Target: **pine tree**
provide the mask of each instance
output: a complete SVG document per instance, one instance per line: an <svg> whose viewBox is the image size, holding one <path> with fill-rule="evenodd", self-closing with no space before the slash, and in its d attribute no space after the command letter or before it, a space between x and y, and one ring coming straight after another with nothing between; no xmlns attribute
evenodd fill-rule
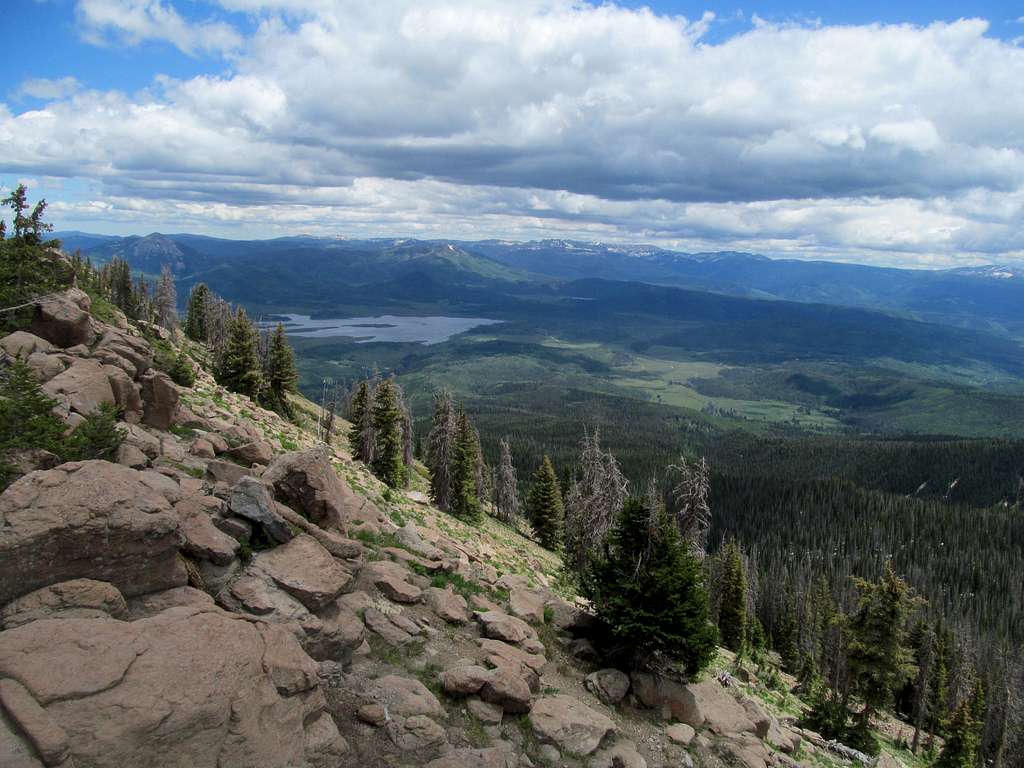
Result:
<svg viewBox="0 0 1024 768"><path fill-rule="evenodd" d="M222 385L235 392L257 399L261 389L261 368L257 350L255 330L244 309L239 308L232 319L217 378Z"/></svg>
<svg viewBox="0 0 1024 768"><path fill-rule="evenodd" d="M711 523L711 512L708 499L710 491L710 470L704 458L692 463L687 462L686 457L681 457L679 465L670 466L669 470L677 473L679 478L673 489L673 497L676 507L675 520L681 536L690 543L699 556L704 552Z"/></svg>
<svg viewBox="0 0 1024 768"><path fill-rule="evenodd" d="M203 342L208 340L206 331L207 303L210 299L210 291L206 283L198 283L193 288L190 294L186 312L186 318L184 326L184 331L187 336L195 341Z"/></svg>
<svg viewBox="0 0 1024 768"><path fill-rule="evenodd" d="M434 394L434 407L431 430L428 436L428 465L431 476L431 497L439 509L450 511L453 490L452 471L456 442L457 422L451 395L447 390L442 389Z"/></svg>
<svg viewBox="0 0 1024 768"><path fill-rule="evenodd" d="M533 480L527 499L527 515L540 544L548 549L555 550L563 543L564 511L561 491L555 471L548 456L545 455L541 465L533 476Z"/></svg>
<svg viewBox="0 0 1024 768"><path fill-rule="evenodd" d="M373 424L375 439L374 453L371 465L375 474L390 487L397 488L404 486L406 478L406 470L403 461L403 443L401 431L401 413L398 407L393 380L385 379L378 384L374 393Z"/></svg>
<svg viewBox="0 0 1024 768"><path fill-rule="evenodd" d="M450 512L457 517L471 523L478 523L482 518L481 501L477 492L477 469L478 465L477 446L474 430L465 411L461 407L458 414L451 468L451 489Z"/></svg>
<svg viewBox="0 0 1024 768"><path fill-rule="evenodd" d="M520 511L516 474L507 437L501 439L499 444L500 456L495 485L495 509L498 518L508 523L512 523L518 516Z"/></svg>
<svg viewBox="0 0 1024 768"><path fill-rule="evenodd" d="M972 715L972 704L970 699L963 699L957 707L948 728L948 732L944 746L935 764L935 768L975 768L978 755L978 726Z"/></svg>
<svg viewBox="0 0 1024 768"><path fill-rule="evenodd" d="M376 440L373 417L374 403L374 394L369 381L363 380L358 386L352 398L348 416L351 426L348 436L350 449L353 457L368 465L373 461Z"/></svg>
<svg viewBox="0 0 1024 768"><path fill-rule="evenodd" d="M22 360L16 360L0 373L0 450L37 448L57 452L66 426L52 411L56 403L43 392L31 369Z"/></svg>
<svg viewBox="0 0 1024 768"><path fill-rule="evenodd" d="M292 414L288 398L289 394L296 391L298 378L293 351L286 337L283 324L278 323L270 338L265 375L266 381L267 398L270 406L288 417Z"/></svg>
<svg viewBox="0 0 1024 768"><path fill-rule="evenodd" d="M722 577L721 603L718 623L722 644L729 649L737 653L742 653L745 643L747 589L745 568L739 546L734 539L730 539L725 548L724 557L724 567Z"/></svg>
<svg viewBox="0 0 1024 768"><path fill-rule="evenodd" d="M177 327L178 322L177 309L177 294L174 279L169 266L165 264L162 268L160 276L154 292L153 305L157 323L164 328L171 330Z"/></svg>
<svg viewBox="0 0 1024 768"><path fill-rule="evenodd" d="M598 617L607 628L608 637L601 647L609 656L620 658L634 668L662 669L673 663L680 663L689 675L695 675L715 656L717 633L707 616L707 597L703 585L700 564L680 538L673 524L662 509L649 510L641 499L627 500L604 546L604 553L590 561L581 578L581 593L592 602Z"/></svg>
<svg viewBox="0 0 1024 768"><path fill-rule="evenodd" d="M783 610L779 621L775 628L774 638L775 642L775 648L782 658L784 667L791 672L798 672L801 658L797 641L797 631L796 608L792 590L787 589Z"/></svg>
<svg viewBox="0 0 1024 768"><path fill-rule="evenodd" d="M860 592L857 610L850 621L851 637L848 650L848 661L855 690L863 702L863 708L859 715L859 726L863 731L868 728L872 714L890 703L894 691L915 673L912 650L906 646L906 626L912 612L919 603L912 588L898 576L888 562L885 574L876 583L860 579L854 580Z"/></svg>
<svg viewBox="0 0 1024 768"><path fill-rule="evenodd" d="M941 626L935 631L935 643L933 663L929 678L927 702L928 718L928 730L931 737L944 735L947 715L948 680L948 662L949 638ZM929 739L929 749L934 743L934 738Z"/></svg>

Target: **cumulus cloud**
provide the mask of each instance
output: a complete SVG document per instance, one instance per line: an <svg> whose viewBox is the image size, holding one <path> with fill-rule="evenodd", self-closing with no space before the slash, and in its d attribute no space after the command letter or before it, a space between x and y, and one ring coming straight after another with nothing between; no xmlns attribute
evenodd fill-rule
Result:
<svg viewBox="0 0 1024 768"><path fill-rule="evenodd" d="M62 99L75 93L80 89L81 85L77 79L71 76L67 76L59 79L35 78L30 78L23 81L17 90L18 96L26 96L42 100L53 100Z"/></svg>
<svg viewBox="0 0 1024 768"><path fill-rule="evenodd" d="M232 26L223 22L209 21L192 24L183 19L173 6L158 0L78 0L76 11L82 34L90 41L103 44L111 40L136 45L151 40L168 42L190 56L202 52L218 53L233 50L241 44L241 36Z"/></svg>
<svg viewBox="0 0 1024 768"><path fill-rule="evenodd" d="M161 77L141 96L99 91L56 96L42 109L17 113L0 107L0 130L9 171L99 180L107 216L148 217L146 226L160 225L163 216L191 226L327 229L444 236L560 234L790 253L929 262L1021 253L1024 134L1024 50L987 35L987 22L830 27L814 24L774 24L757 19L744 31L714 45L703 40L713 15L694 20L619 7L557 0L393 0L375 4L322 0L219 0L219 10L252 14L256 30L244 40L220 22L187 23L167 0L79 0L79 14L87 28L129 41L168 40L186 52L233 50L232 71L179 81Z"/></svg>

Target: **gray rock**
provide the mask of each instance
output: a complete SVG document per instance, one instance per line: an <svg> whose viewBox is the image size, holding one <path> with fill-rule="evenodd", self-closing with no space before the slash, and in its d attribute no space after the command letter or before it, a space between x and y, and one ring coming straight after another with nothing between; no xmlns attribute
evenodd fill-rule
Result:
<svg viewBox="0 0 1024 768"><path fill-rule="evenodd" d="M277 513L274 502L264 484L254 477L242 477L232 487L228 505L232 513L261 526L271 539L280 543L287 543L294 537L291 529L282 517Z"/></svg>

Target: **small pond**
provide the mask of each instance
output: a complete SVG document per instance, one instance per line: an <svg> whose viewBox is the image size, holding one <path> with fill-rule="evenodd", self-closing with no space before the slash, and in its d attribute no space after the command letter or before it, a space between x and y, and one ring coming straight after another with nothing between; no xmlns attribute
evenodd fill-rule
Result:
<svg viewBox="0 0 1024 768"><path fill-rule="evenodd" d="M358 343L389 342L422 343L428 345L444 342L453 336L481 326L492 325L503 321L481 318L452 317L444 316L399 316L385 315L374 317L359 317L336 319L312 319L309 315L289 314L261 324L262 328L272 326L280 320L290 336L312 338L350 337Z"/></svg>

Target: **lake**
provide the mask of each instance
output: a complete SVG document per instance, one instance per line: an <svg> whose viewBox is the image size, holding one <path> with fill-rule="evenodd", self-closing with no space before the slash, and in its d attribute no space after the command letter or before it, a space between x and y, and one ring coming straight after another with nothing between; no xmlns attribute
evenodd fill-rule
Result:
<svg viewBox="0 0 1024 768"><path fill-rule="evenodd" d="M496 324L503 321L481 318L451 317L443 316L399 316L385 315L374 317L361 317L334 319L313 319L309 316L292 314L280 316L289 336L311 338L350 337L358 343L387 342L422 343L428 345L444 342L453 336L478 327ZM273 327L279 320L261 322L261 327Z"/></svg>

